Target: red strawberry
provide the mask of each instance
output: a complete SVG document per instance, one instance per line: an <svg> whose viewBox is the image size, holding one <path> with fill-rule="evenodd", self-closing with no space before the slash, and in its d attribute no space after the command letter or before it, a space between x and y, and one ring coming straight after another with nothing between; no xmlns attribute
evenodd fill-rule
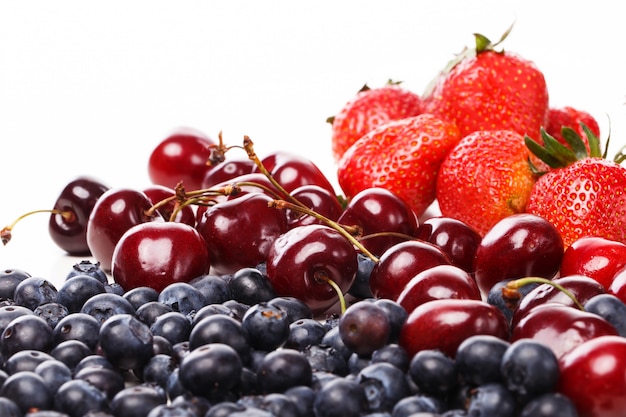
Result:
<svg viewBox="0 0 626 417"><path fill-rule="evenodd" d="M507 32L495 45L482 35L476 35L476 48L467 49L438 76L431 90L424 95L425 105L425 112L429 112L457 124L463 137L475 131L486 130L513 130L523 135L527 134L537 138L541 127L546 125L549 98L545 79L541 71L531 62L511 52L493 50L509 33Z"/></svg>
<svg viewBox="0 0 626 417"><path fill-rule="evenodd" d="M437 171L441 162L449 151L460 139L458 128L452 123L444 121L430 114L422 114L417 116L387 123L376 128L363 136L346 151L338 163L338 181L347 198L351 198L360 191L372 187L381 187L392 191L405 200L419 217L435 199L435 187Z"/></svg>
<svg viewBox="0 0 626 417"><path fill-rule="evenodd" d="M437 198L442 215L463 221L482 236L500 220L512 214L524 212L533 185L536 179L528 160L530 154L524 143L524 137L518 133L510 130L497 130L493 131L478 131L466 136L454 147L441 165L437 183Z"/></svg>
<svg viewBox="0 0 626 417"><path fill-rule="evenodd" d="M328 122L332 124L332 150L334 158L337 162L346 150L357 140L375 127L390 121L415 116L422 112L422 100L417 94L402 88L397 84L391 82L385 86L373 89L365 86L343 107L337 115L329 118Z"/></svg>
<svg viewBox="0 0 626 417"><path fill-rule="evenodd" d="M543 147L529 137L525 139L530 150L551 168L539 178L532 190L527 208L528 212L544 217L558 229L562 236L566 248L580 237L595 236L626 243L626 168L615 161L621 161L620 155L613 161L608 161L600 151L599 140L587 126L582 126L590 149L588 154L583 140L572 128L562 128L562 134L570 147L563 145L544 131L542 133Z"/></svg>
<svg viewBox="0 0 626 417"><path fill-rule="evenodd" d="M600 129L598 123L592 115L584 111L567 106L560 108L549 108L547 125L545 129L547 133L566 146L568 142L562 137L561 130L564 126L574 129L584 141L588 152L590 151L587 138L581 126L581 122L593 132L596 137L600 137Z"/></svg>

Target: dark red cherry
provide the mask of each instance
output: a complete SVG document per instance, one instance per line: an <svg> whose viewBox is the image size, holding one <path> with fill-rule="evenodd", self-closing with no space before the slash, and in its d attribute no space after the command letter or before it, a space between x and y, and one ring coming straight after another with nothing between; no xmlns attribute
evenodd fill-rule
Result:
<svg viewBox="0 0 626 417"><path fill-rule="evenodd" d="M475 253L481 240L481 236L462 221L448 217L432 217L425 220L421 223L415 237L434 244L442 249L448 256L452 264L461 268L470 273L473 273L473 265Z"/></svg>
<svg viewBox="0 0 626 417"><path fill-rule="evenodd" d="M121 237L114 250L111 272L114 280L126 291L139 287L151 287L159 292L170 284L177 282L188 282L195 278L205 275L209 272L210 262L207 246L204 239L195 228L187 224L175 222L150 222L136 225L131 228Z"/></svg>
<svg viewBox="0 0 626 417"><path fill-rule="evenodd" d="M295 297L307 304L314 314L319 314L327 310L339 300L338 292L328 281L334 282L342 293L346 293L354 280L357 269L357 253L351 243L337 231L327 226L314 224L291 229L275 240L271 247L267 257L267 275L275 290L278 295Z"/></svg>
<svg viewBox="0 0 626 417"><path fill-rule="evenodd" d="M204 212L196 227L207 243L213 268L220 274L228 274L247 267L254 267L265 260L275 239L287 230L287 220L283 210L269 207L268 203L274 200L263 193L249 193L237 198L219 203L209 207Z"/></svg>
<svg viewBox="0 0 626 417"><path fill-rule="evenodd" d="M164 221L158 213L150 215L149 211L153 204L143 192L127 188L112 188L104 193L95 204L88 221L86 237L91 253L100 264L101 268L110 272L113 252L118 241L127 230L138 224L153 221Z"/></svg>
<svg viewBox="0 0 626 417"><path fill-rule="evenodd" d="M462 342L472 336L479 335L490 335L508 341L509 333L508 323L503 313L494 306L480 300L452 299L442 299L430 301L419 306L411 312L401 330L399 343L411 357L420 351L428 349L437 349L450 357L454 358L458 347Z"/></svg>
<svg viewBox="0 0 626 417"><path fill-rule="evenodd" d="M358 193L351 199L338 220L341 225L355 228L359 230L358 237L366 237L361 243L374 255L379 256L392 246L414 236L418 229L418 221L417 217L408 204L394 193L386 189L373 187L366 189ZM379 233L387 234L384 236L367 238L367 237Z"/></svg>
<svg viewBox="0 0 626 417"><path fill-rule="evenodd" d="M322 172L317 165L307 158L285 151L276 151L262 158L261 163L278 183L288 192L290 192L303 185L317 185L335 194L334 188L328 179Z"/></svg>
<svg viewBox="0 0 626 417"><path fill-rule="evenodd" d="M67 184L61 192L54 205L53 209L66 213L71 212L70 216L59 214L51 214L49 222L49 233L52 239L58 246L72 256L89 255L90 251L87 241L87 225L90 214L97 201L110 187L93 178L83 176L75 179Z"/></svg>
<svg viewBox="0 0 626 417"><path fill-rule="evenodd" d="M336 221L342 213L343 209L337 196L331 193L325 188L315 185L304 185L297 188L291 192L292 197L297 200L309 209L332 221ZM286 214L288 222L290 228L311 224L323 224L323 221L317 219L313 216L286 209Z"/></svg>
<svg viewBox="0 0 626 417"><path fill-rule="evenodd" d="M196 219L196 215L192 206L186 206L179 210L175 218L171 219L176 204L175 200L173 200L158 208L158 211L164 219L177 222L185 223L195 227ZM175 195L175 190L169 188L164 186L155 184L144 189L143 191L149 199L153 205L157 204L162 201Z"/></svg>
<svg viewBox="0 0 626 417"><path fill-rule="evenodd" d="M202 183L202 188L209 188L221 183L231 181L232 179L242 175L252 173L255 169L256 166L252 160L239 158L237 159L228 159L212 167L206 174Z"/></svg>
<svg viewBox="0 0 626 417"><path fill-rule="evenodd" d="M420 305L436 299L468 299L481 300L481 295L475 280L471 277L469 273L458 267L453 265L438 265L420 272L411 279L404 288L396 300L407 312L410 312Z"/></svg>
<svg viewBox="0 0 626 417"><path fill-rule="evenodd" d="M384 252L370 274L370 286L373 296L377 298L387 298L392 300L396 300L405 287L414 276L425 270L438 265L445 265L450 264L448 257L436 246L426 242L418 240L413 240L396 244Z"/></svg>
<svg viewBox="0 0 626 417"><path fill-rule="evenodd" d="M557 229L549 222L541 217L526 212L509 216L501 220L486 233L476 251L474 263L475 278L482 293L486 296L493 285L504 280L532 276L552 279L559 271L564 250L562 239Z"/></svg>
<svg viewBox="0 0 626 417"><path fill-rule="evenodd" d="M216 145L215 141L196 129L182 127L173 131L154 148L149 158L148 165L148 174L153 183L165 186L174 189L178 183L182 182L185 189L190 190L200 189L205 176L210 167L207 163L211 155L211 147Z"/></svg>

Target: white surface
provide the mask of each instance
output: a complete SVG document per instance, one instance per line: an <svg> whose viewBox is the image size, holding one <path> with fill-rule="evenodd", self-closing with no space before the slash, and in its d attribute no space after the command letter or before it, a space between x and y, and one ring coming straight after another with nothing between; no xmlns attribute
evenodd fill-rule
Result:
<svg viewBox="0 0 626 417"><path fill-rule="evenodd" d="M174 127L182 125L198 128L214 138L221 129L227 142L238 144L245 133L254 140L259 155L280 148L308 155L333 179L334 167L330 152L330 128L325 119L339 110L365 82L376 87L388 79L403 80L406 87L420 93L443 65L472 40L475 31L496 40L515 20L515 27L504 46L535 62L545 74L553 107L569 105L590 111L599 121L605 135L611 118L613 153L626 143L625 103L626 91L624 41L626 34L619 2L479 1L382 1L226 1L109 1L105 2L59 1L0 2L0 193L1 197L0 222L3 226L25 211L51 207L60 189L77 175L93 175L113 186L142 187L148 183L146 164L151 149ZM47 215L23 221L15 228L13 242L0 249L0 268L21 268L57 282L78 259L66 258L47 235Z"/></svg>

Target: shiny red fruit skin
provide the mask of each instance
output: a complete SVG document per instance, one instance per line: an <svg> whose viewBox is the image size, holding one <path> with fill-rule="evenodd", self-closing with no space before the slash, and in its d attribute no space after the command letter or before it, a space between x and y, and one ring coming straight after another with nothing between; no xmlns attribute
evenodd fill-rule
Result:
<svg viewBox="0 0 626 417"><path fill-rule="evenodd" d="M213 269L220 274L231 274L242 268L249 267L255 267L260 263L265 261L274 241L288 229L286 216L283 210L269 207L268 203L273 199L265 194L253 192L217 204L207 208L198 221L196 228L206 240Z"/></svg>
<svg viewBox="0 0 626 417"><path fill-rule="evenodd" d="M383 253L379 260L374 267L370 276L370 288L374 297L396 300L405 287L414 276L427 269L439 265L445 265L450 264L448 257L436 246L429 243L418 240L411 240L396 244Z"/></svg>
<svg viewBox="0 0 626 417"><path fill-rule="evenodd" d="M51 214L48 227L50 235L55 244L72 256L91 255L87 239L87 225L90 214L97 201L110 187L93 178L87 177L78 177L67 184L60 193L52 209L64 211L71 211L74 217L69 221L60 214Z"/></svg>
<svg viewBox="0 0 626 417"><path fill-rule="evenodd" d="M491 335L508 341L509 329L507 320L501 311L496 307L485 302L477 300L447 299L429 301L419 306L411 312L401 330L399 343L411 357L420 351L428 349L437 349L454 359L458 347L463 341L474 335Z"/></svg>
<svg viewBox="0 0 626 417"><path fill-rule="evenodd" d="M252 173L255 169L255 165L253 161L249 159L228 159L210 168L203 179L202 184L202 188L209 188L217 184L228 181L241 175Z"/></svg>
<svg viewBox="0 0 626 417"><path fill-rule="evenodd" d="M560 358L559 365L561 375L557 390L571 399L574 403L581 417L623 417L626 409L626 338L615 336L600 336L582 344Z"/></svg>
<svg viewBox="0 0 626 417"><path fill-rule="evenodd" d="M543 218L530 214L522 213L509 216L496 223L483 238L476 251L474 262L474 271L476 280L482 293L486 296L493 285L503 280L533 276L551 279L558 273L564 250L563 243L559 233L555 227Z"/></svg>
<svg viewBox="0 0 626 417"><path fill-rule="evenodd" d="M357 268L357 254L352 244L337 231L327 226L314 224L294 228L277 238L271 248L267 257L267 275L274 289L278 295L295 297L304 301L315 314L320 314L328 309L338 301L338 295L336 291L329 283L317 278L326 276L335 282L343 293L347 292L355 279Z"/></svg>
<svg viewBox="0 0 626 417"><path fill-rule="evenodd" d="M107 271L111 271L112 257L116 244L126 231L137 224L154 221L163 221L162 217L157 213L151 217L145 213L153 206L148 197L142 191L126 188L112 188L104 193L98 200L90 214L87 227L87 240L91 253L100 264L101 268Z"/></svg>
<svg viewBox="0 0 626 417"><path fill-rule="evenodd" d="M301 186L295 189L291 193L292 197L297 200L308 208L328 219L336 222L344 210L338 198L335 194L330 192L325 188L315 185L310 184ZM287 209L286 212L288 223L290 228L311 224L323 224L323 221L311 216Z"/></svg>
<svg viewBox="0 0 626 417"><path fill-rule="evenodd" d="M142 286L148 286L158 291L175 282L188 282L209 272L210 262L207 246L205 241L195 228L187 224L175 222L151 222L137 225L128 230L121 238L115 248L111 271L113 278L125 291Z"/></svg>
<svg viewBox="0 0 626 417"><path fill-rule="evenodd" d="M572 275L584 275L594 279L604 286L608 290L616 273L626 266L626 244L601 237L583 237L573 242L565 251L560 270L561 276Z"/></svg>
<svg viewBox="0 0 626 417"><path fill-rule="evenodd" d="M559 303L544 303L536 307L526 315L512 328L511 341L527 338L535 340L551 348L555 354L559 358L580 344L599 336L618 334L615 328L604 319L598 315Z"/></svg>
<svg viewBox="0 0 626 417"><path fill-rule="evenodd" d="M425 270L414 276L406 285L403 290L395 301L399 303L409 313L420 305L432 300L441 299L466 299L481 300L481 294L475 281L467 272L460 268L452 265L438 265Z"/></svg>
<svg viewBox="0 0 626 417"><path fill-rule="evenodd" d="M612 280L611 284L608 289L607 293L614 295L619 298L622 302L626 303L626 267L624 267L616 273Z"/></svg>
<svg viewBox="0 0 626 417"><path fill-rule="evenodd" d="M157 210L160 212L164 219L184 223L195 226L196 220L196 216L192 206L186 206L182 208L174 219L170 218L173 213L175 206L175 200L172 200ZM152 204L157 204L161 201L171 197L175 195L175 190L159 185L152 185L143 190L144 194L148 197Z"/></svg>
<svg viewBox="0 0 626 417"><path fill-rule="evenodd" d="M211 152L210 147L216 144L213 140L200 131L191 128L181 127L172 132L155 147L150 155L148 163L148 172L151 182L174 189L178 183L182 182L185 189L189 191L201 188L205 175L211 168L207 165Z"/></svg>

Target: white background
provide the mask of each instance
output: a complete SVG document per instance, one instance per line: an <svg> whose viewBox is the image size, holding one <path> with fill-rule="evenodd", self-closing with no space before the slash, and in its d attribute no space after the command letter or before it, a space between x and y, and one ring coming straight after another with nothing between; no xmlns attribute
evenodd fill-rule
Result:
<svg viewBox="0 0 626 417"><path fill-rule="evenodd" d="M154 146L177 126L191 126L215 138L220 130L228 143L239 144L245 133L254 140L259 155L281 148L311 157L334 182L335 169L330 152L330 126L324 121L342 107L365 83L378 87L390 78L419 93L454 54L473 42L473 32L480 32L495 40L515 21L505 47L536 63L546 76L552 106L574 106L591 112L598 120L606 137L611 120L612 154L626 143L626 52L626 27L616 1L472 1L468 0L406 1L143 1L2 1L0 8L0 228L25 211L51 207L63 186L77 175L92 175L113 186L143 187L148 184L147 159ZM43 215L17 224L11 244L0 248L0 268L20 268L58 283L76 259L65 257L47 235L47 216Z"/></svg>

